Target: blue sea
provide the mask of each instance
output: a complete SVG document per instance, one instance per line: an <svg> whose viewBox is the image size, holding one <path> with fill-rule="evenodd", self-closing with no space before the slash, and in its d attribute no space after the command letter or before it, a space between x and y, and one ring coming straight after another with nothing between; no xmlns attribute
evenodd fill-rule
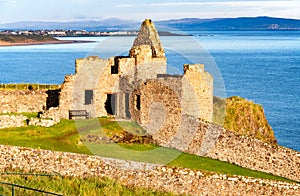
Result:
<svg viewBox="0 0 300 196"><path fill-rule="evenodd" d="M221 31L200 31L186 32L194 36L172 36L160 37L166 52L168 60L168 72L173 73L182 73L182 63L203 63L208 71L214 75L215 81L215 94L222 97L227 97L237 95L253 101L263 106L268 120L280 145L300 151L300 44L300 31ZM94 43L86 43L51 45L16 46L12 47L0 47L0 83L35 83L58 84L62 83L65 75L74 73L74 62L76 58L81 58L91 55L98 55L103 58L115 55L126 54L132 44L134 37L116 37L112 38L98 37L86 37L84 38L62 38L68 39L94 40Z"/></svg>

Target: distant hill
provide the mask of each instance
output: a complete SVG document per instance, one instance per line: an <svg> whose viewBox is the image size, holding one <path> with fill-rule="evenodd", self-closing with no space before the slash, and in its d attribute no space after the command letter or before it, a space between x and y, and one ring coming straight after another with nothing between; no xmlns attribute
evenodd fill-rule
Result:
<svg viewBox="0 0 300 196"><path fill-rule="evenodd" d="M181 30L272 30L270 29L279 30L300 30L300 20L292 19L277 18L267 17L242 17L240 18L223 18L207 19L191 18L187 18L172 20L155 21L156 26L163 26L175 28ZM111 18L95 21L84 21L62 22L41 22L31 21L11 23L4 24L0 24L0 29L37 30L47 29L48 30L54 29L73 30L103 31L135 30L139 30L140 23L139 21L118 19L119 18Z"/></svg>
<svg viewBox="0 0 300 196"><path fill-rule="evenodd" d="M71 30L83 30L96 31L94 30L101 31L109 31L120 30L135 29L138 27L140 22L131 20L126 20L114 18L111 18L102 20L94 21L83 21L61 22L52 22L32 21L28 21L9 23L4 24L0 24L0 29L23 30L50 30L54 29Z"/></svg>
<svg viewBox="0 0 300 196"><path fill-rule="evenodd" d="M265 17L244 17L240 18L230 18L210 19L206 19L188 18L184 19L172 20L160 21L156 22L156 25L168 26L182 30L268 30L272 29L285 30L300 30L300 20L290 19L277 18Z"/></svg>

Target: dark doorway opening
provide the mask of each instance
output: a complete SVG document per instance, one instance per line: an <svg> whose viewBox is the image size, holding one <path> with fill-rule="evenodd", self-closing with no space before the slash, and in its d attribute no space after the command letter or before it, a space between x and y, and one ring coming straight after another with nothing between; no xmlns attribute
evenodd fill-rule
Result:
<svg viewBox="0 0 300 196"><path fill-rule="evenodd" d="M129 93L126 93L125 98L125 108L126 118L130 119L131 118L129 106Z"/></svg>
<svg viewBox="0 0 300 196"><path fill-rule="evenodd" d="M52 107L58 107L59 105L59 99L60 91L62 90L58 89L60 90L47 90L46 93L48 95L46 101L46 108L47 110Z"/></svg>
<svg viewBox="0 0 300 196"><path fill-rule="evenodd" d="M115 110L116 98L115 94L107 94L107 99L105 103L105 108L107 112L109 115L113 115L115 114Z"/></svg>

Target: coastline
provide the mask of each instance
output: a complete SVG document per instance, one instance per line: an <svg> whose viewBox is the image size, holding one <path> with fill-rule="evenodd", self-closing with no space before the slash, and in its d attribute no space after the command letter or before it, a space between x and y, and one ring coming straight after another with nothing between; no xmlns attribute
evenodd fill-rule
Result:
<svg viewBox="0 0 300 196"><path fill-rule="evenodd" d="M49 41L33 42L26 42L16 43L12 43L8 42L0 41L0 47L18 46L25 46L36 45L40 45L57 44L64 44L81 43L90 43L95 41L91 41L75 40L58 40L56 41Z"/></svg>

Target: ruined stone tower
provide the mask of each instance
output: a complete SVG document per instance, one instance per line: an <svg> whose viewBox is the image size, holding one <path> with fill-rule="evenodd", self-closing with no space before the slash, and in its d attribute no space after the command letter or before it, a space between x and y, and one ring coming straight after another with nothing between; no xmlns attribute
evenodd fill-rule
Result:
<svg viewBox="0 0 300 196"><path fill-rule="evenodd" d="M165 57L165 52L160 41L159 36L152 21L150 19L146 19L142 24L139 32L137 37L134 41L132 48L130 52L130 56L133 56L137 53L133 52L141 46L150 46L151 48L152 53L152 57L157 57L161 58Z"/></svg>

